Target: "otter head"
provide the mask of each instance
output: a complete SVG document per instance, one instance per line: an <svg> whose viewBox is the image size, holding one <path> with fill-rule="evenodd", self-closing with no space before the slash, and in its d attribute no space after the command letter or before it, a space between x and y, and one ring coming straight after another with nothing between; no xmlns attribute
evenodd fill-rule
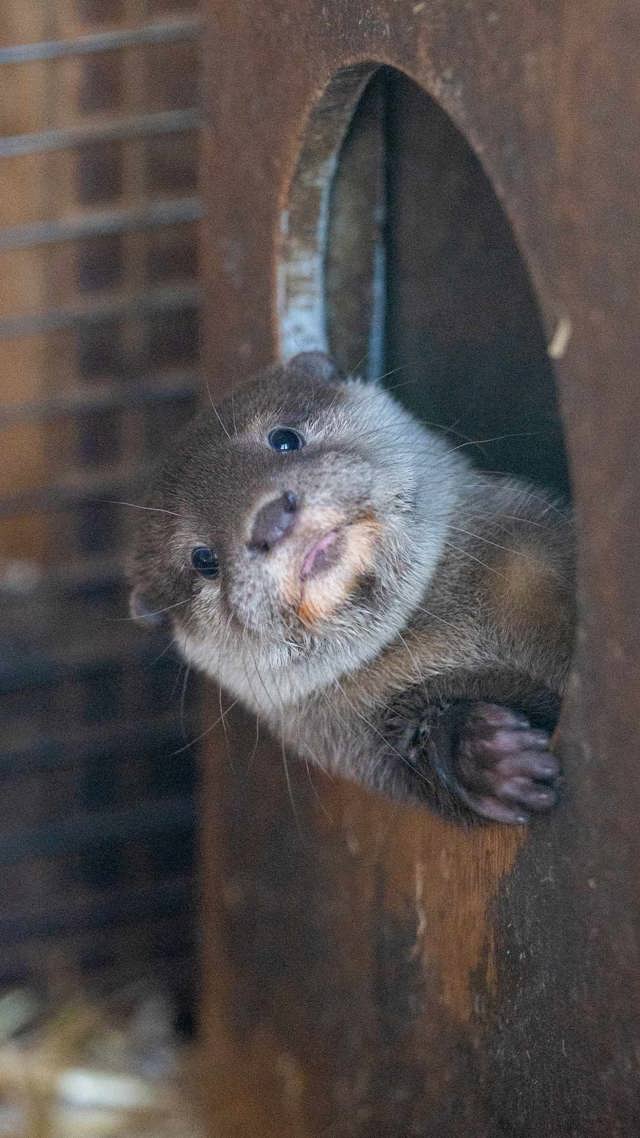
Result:
<svg viewBox="0 0 640 1138"><path fill-rule="evenodd" d="M315 352L298 355L285 366L274 366L214 408L201 412L179 441L148 497L131 564L132 612L145 620L163 611L186 658L267 717L272 711L320 689L371 659L400 629L418 603L440 555L447 518L454 503L458 459L443 440L424 429L379 386L341 377L329 357Z"/></svg>

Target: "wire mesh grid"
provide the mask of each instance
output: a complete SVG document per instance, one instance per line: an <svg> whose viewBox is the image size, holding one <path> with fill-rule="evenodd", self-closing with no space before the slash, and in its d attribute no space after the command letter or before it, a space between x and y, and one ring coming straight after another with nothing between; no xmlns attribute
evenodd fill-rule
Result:
<svg viewBox="0 0 640 1138"><path fill-rule="evenodd" d="M2 369L0 520L0 697L2 701L0 825L0 984L47 983L60 971L109 981L149 967L183 987L190 976L194 763L184 744L195 712L190 688L181 702L179 669L164 641L142 636L127 623L121 559L136 512L113 502L134 501L165 440L194 410L198 388L197 184L198 110L198 22L194 3L177 0L67 0L42 4L8 0L0 17L0 357Z"/></svg>

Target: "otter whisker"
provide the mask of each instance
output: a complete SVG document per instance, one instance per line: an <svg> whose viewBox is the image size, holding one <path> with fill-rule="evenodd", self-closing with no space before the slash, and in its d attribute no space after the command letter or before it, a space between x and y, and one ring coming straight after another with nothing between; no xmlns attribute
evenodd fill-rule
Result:
<svg viewBox="0 0 640 1138"><path fill-rule="evenodd" d="M209 385L208 380L205 379L205 384L209 399L210 405L224 433L229 441L232 442L231 437L217 408L214 402Z"/></svg>
<svg viewBox="0 0 640 1138"><path fill-rule="evenodd" d="M234 764L231 753L226 722L226 714L223 710L222 701L222 687L218 684L218 698L220 713L220 724L221 724L224 736L227 759L232 768Z"/></svg>
<svg viewBox="0 0 640 1138"><path fill-rule="evenodd" d="M423 606L416 606L416 610L423 613L432 619L458 632L460 627L442 617L438 614L430 610Z"/></svg>
<svg viewBox="0 0 640 1138"><path fill-rule="evenodd" d="M397 633L398 638L403 645L407 653L415 671L416 681L417 681L421 678L420 669L417 661L410 649L406 641L400 632Z"/></svg>
<svg viewBox="0 0 640 1138"><path fill-rule="evenodd" d="M402 364L391 369L380 375L367 380L368 383L380 383L387 378L400 372L406 369L412 365L406 364ZM394 389L387 387L386 390L390 391ZM414 382L410 380L406 382ZM400 384L395 386L401 386Z"/></svg>
<svg viewBox="0 0 640 1138"><path fill-rule="evenodd" d="M241 701L238 697L224 710L223 715L207 728L199 735L187 743L186 745L171 753L170 757L174 757L182 753L200 742L219 726L221 720L228 715L233 708Z"/></svg>
<svg viewBox="0 0 640 1138"><path fill-rule="evenodd" d="M501 435L477 439L468 439L454 447L449 448L448 453L456 452L469 446L482 446L486 444L518 438L537 437L542 432L536 431L530 432L514 432L506 433ZM449 456L445 455L443 461Z"/></svg>
<svg viewBox="0 0 640 1138"><path fill-rule="evenodd" d="M177 636L172 636L169 640L163 649L159 654L152 662L149 666L151 668L155 666L166 654L166 653L170 651L172 647L178 646L178 640Z"/></svg>
<svg viewBox="0 0 640 1138"><path fill-rule="evenodd" d="M560 520L565 521L568 516L568 511L566 506L561 505L559 500L555 501L542 494L536 492L536 488L528 484L521 489L521 501L523 504L530 503L540 503L539 517L543 517L550 512L556 514ZM483 474L505 478L505 474L504 470L494 470L483 468ZM541 432L535 432L537 435ZM518 505L517 501L514 505ZM517 520L521 520L518 516Z"/></svg>
<svg viewBox="0 0 640 1138"><path fill-rule="evenodd" d="M354 367L347 368L347 375L351 377L356 377L361 367L365 361L368 357L368 353L366 351L358 360Z"/></svg>
<svg viewBox="0 0 640 1138"><path fill-rule="evenodd" d="M408 767L426 783L430 783L430 781L406 756L402 754L378 728L351 703L346 694L340 682L336 679L334 682L351 708L354 713L359 718L384 742L386 747L399 757ZM384 754L379 761L384 762Z"/></svg>
<svg viewBox="0 0 640 1138"><path fill-rule="evenodd" d="M232 380L230 394L232 414L232 421L234 437L237 438L238 433L237 428L235 414L235 382L236 381Z"/></svg>
<svg viewBox="0 0 640 1138"><path fill-rule="evenodd" d="M513 528L504 524L505 521L514 521L525 525L529 525L538 529L548 529L547 525L521 515L504 513L501 512L500 518L491 518L487 524L491 526L491 531L510 533L513 532ZM468 518L472 521L487 521L482 516L476 513L469 513Z"/></svg>
<svg viewBox="0 0 640 1138"><path fill-rule="evenodd" d="M283 766L287 788L292 810L299 836L302 838L304 837L299 818L297 807L295 802L286 753L284 734L284 722L281 720L281 751Z"/></svg>
<svg viewBox="0 0 640 1138"><path fill-rule="evenodd" d="M186 698L188 682L191 672L191 666L187 664L183 681L182 686L180 702L180 720L182 735L186 743L187 737L186 731L185 716Z"/></svg>
<svg viewBox="0 0 640 1138"><path fill-rule="evenodd" d="M324 804L312 777L311 770L307 756L305 754L304 759L309 784L321 810L330 823L334 821L332 817ZM322 767L306 742L303 742L302 745L304 750L308 752L315 766ZM325 770L325 773L331 778L331 773Z"/></svg>
<svg viewBox="0 0 640 1138"><path fill-rule="evenodd" d="M277 705L272 695L268 690L259 667L251 649L249 649L254 670L255 677L257 678L268 702L275 712L282 714L284 707L281 699L279 708Z"/></svg>
<svg viewBox="0 0 640 1138"><path fill-rule="evenodd" d="M468 530L462 527L449 523L449 528L457 531L512 555L520 557L534 565L543 567L546 570L554 573L562 582L567 580L555 572L553 565L548 562L534 556L527 551L520 549L515 545L506 546L491 540L481 535Z"/></svg>
<svg viewBox="0 0 640 1138"><path fill-rule="evenodd" d="M461 556L474 561L488 571L505 580L508 580L506 574L501 572L481 559L462 547L450 541L445 541L445 545L459 553Z"/></svg>
<svg viewBox="0 0 640 1138"><path fill-rule="evenodd" d="M254 746L247 761L246 768L248 774L250 771L258 749L260 740L260 720L257 713L255 717L256 721L256 730Z"/></svg>
<svg viewBox="0 0 640 1138"><path fill-rule="evenodd" d="M133 510L144 510L150 513L166 513L172 518L180 518L181 522L190 520L181 514L174 510L164 510L158 505L142 505L138 502L125 502L120 498L95 498L94 501L102 505L128 505Z"/></svg>
<svg viewBox="0 0 640 1138"><path fill-rule="evenodd" d="M190 603L192 598L188 597L158 610L150 611L145 613L145 618L150 618L161 615L174 609ZM103 619L108 622L123 623L137 622L140 618L133 616L116 618L112 617L104 617Z"/></svg>

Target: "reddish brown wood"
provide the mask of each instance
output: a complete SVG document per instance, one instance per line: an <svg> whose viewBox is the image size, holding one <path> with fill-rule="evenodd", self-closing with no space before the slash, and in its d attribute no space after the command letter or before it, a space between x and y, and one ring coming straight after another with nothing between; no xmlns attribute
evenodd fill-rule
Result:
<svg viewBox="0 0 640 1138"><path fill-rule="evenodd" d="M640 249L634 217L637 202L640 12L630 0L511 4L503 0L409 3L326 0L235 0L208 5L207 70L208 130L204 180L209 216L204 260L209 292L208 355L212 387L220 391L278 353L276 284L283 252L282 217L300 154L327 153L358 97L361 72L332 85L339 112L304 132L314 108L340 68L373 60L397 66L433 96L475 149L514 228L557 361L557 375L579 524L581 613L575 673L561 724L569 793L559 812L524 835L490 828L469 833L313 774L318 803L302 766L292 765L293 813L278 751L262 743L254 756L254 726L236 720L230 728L228 761L222 735L210 747L203 790L204 1008L212 1138L353 1136L359 1138L496 1138L632 1136L639 1131L637 872L640 850L637 726L640 711L637 439L640 420L636 318ZM318 205L318 182L310 180L308 223Z"/></svg>

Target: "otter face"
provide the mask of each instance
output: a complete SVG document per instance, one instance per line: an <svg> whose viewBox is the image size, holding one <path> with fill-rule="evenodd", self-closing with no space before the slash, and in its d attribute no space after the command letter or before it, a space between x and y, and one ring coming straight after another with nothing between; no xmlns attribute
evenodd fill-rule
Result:
<svg viewBox="0 0 640 1138"><path fill-rule="evenodd" d="M268 714L268 702L292 702L372 658L399 629L418 602L440 555L446 522L455 499L451 470L461 462L442 439L426 431L377 386L340 378L326 356L308 352L283 367L274 367L213 410L201 413L182 438L149 496L132 563L132 612L143 617L164 608L185 656L255 708Z"/></svg>

